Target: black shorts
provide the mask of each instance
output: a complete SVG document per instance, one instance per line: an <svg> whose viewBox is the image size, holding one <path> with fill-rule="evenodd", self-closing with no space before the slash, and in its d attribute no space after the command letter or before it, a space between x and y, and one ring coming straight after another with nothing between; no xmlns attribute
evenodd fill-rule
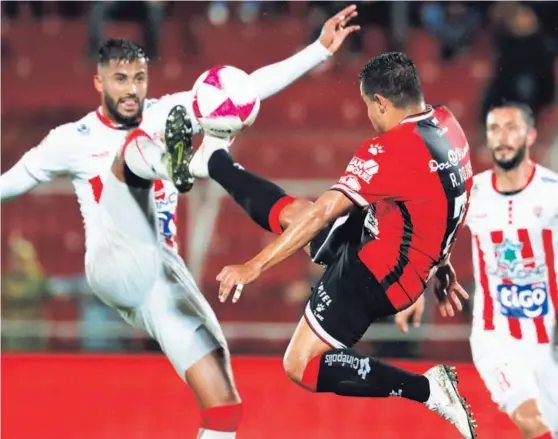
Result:
<svg viewBox="0 0 558 439"><path fill-rule="evenodd" d="M372 322L380 318L396 314L398 312L389 301L382 287L373 275L358 257L358 245L346 241L335 247L335 251L329 253L335 258L327 260L327 268L323 276L312 289L312 293L304 312L306 320L316 334L325 342L334 348L351 347L360 340Z"/></svg>
<svg viewBox="0 0 558 439"><path fill-rule="evenodd" d="M349 215L345 216L338 219L332 224L317 235L310 243L310 254L313 262L326 266L328 266L339 258L345 245L350 244L358 247L361 240L362 230L365 217L367 212L359 209L354 211Z"/></svg>

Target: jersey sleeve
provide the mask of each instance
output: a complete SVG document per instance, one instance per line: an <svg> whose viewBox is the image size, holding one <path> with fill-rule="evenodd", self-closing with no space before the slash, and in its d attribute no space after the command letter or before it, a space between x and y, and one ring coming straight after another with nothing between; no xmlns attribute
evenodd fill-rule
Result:
<svg viewBox="0 0 558 439"><path fill-rule="evenodd" d="M385 149L382 145L372 142L366 142L357 152L350 161L345 171L336 184L331 187L332 190L340 191L353 201L357 205L361 207L365 207L377 201L388 198L395 199L398 197L397 180L394 176L395 167L397 162Z"/></svg>
<svg viewBox="0 0 558 439"><path fill-rule="evenodd" d="M39 145L31 149L23 155L21 159L9 170L0 176L0 192L2 200L16 197L30 190L40 183L51 181L56 175L68 174L72 174L71 165L72 155L71 150L68 145L68 139L71 134L68 130L60 127L51 131L43 140Z"/></svg>
<svg viewBox="0 0 558 439"><path fill-rule="evenodd" d="M318 41L316 41L305 48L301 51L284 60L261 68L255 71L250 75L254 83L260 99L263 100L279 92L319 65L330 57L332 53Z"/></svg>

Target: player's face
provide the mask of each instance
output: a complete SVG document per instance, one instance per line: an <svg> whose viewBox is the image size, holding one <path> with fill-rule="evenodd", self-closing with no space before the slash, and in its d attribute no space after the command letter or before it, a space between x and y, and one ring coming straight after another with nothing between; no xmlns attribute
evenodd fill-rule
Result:
<svg viewBox="0 0 558 439"><path fill-rule="evenodd" d="M147 63L145 59L139 59L132 62L113 60L107 65L100 68L95 80L95 84L97 89L101 94L105 107L108 112L110 117L115 121L126 125L137 123L141 117L148 84Z"/></svg>
<svg viewBox="0 0 558 439"><path fill-rule="evenodd" d="M528 149L535 140L534 129L529 127L520 110L515 108L504 108L493 109L487 116L487 143L492 153L494 163L502 169L507 170L513 169L520 165L526 158Z"/></svg>

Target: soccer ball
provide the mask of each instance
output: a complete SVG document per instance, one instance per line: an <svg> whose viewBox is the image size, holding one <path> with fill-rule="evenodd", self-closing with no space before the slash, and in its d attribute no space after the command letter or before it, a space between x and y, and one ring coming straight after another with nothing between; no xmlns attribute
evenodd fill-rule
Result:
<svg viewBox="0 0 558 439"><path fill-rule="evenodd" d="M193 112L202 128L205 132L217 137L233 137L254 123L260 108L260 100L250 76L246 72L231 66L217 66L203 73L196 81L193 88Z"/></svg>

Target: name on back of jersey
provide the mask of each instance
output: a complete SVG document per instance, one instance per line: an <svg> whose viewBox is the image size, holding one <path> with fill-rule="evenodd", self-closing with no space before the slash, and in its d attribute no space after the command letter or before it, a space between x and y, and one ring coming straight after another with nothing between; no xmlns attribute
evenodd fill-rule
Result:
<svg viewBox="0 0 558 439"><path fill-rule="evenodd" d="M469 146L467 142L463 148L456 148L448 150L448 157L446 161L440 162L433 159L428 162L430 172L432 173L440 171L449 171L450 180L453 188L459 187L469 179L473 177L473 172L471 163L468 158L465 163L461 162L466 159L469 151Z"/></svg>
<svg viewBox="0 0 558 439"><path fill-rule="evenodd" d="M497 287L498 300L501 314L506 317L525 318L530 319L547 315L549 310L548 297L548 290L546 282L540 282L535 284L522 285L512 284L502 284Z"/></svg>

